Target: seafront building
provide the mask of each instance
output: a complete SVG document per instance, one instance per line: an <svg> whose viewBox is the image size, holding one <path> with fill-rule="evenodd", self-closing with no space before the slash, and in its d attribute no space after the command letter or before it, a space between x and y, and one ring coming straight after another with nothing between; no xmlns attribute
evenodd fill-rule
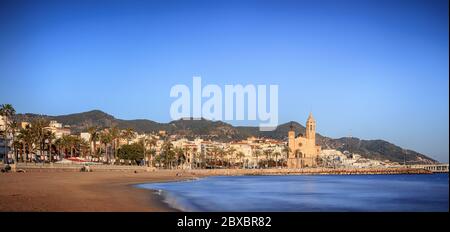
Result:
<svg viewBox="0 0 450 232"><path fill-rule="evenodd" d="M6 144L8 140L5 141L5 140L4 136L0 136L0 159L3 160L6 153L7 153L9 144L6 145L8 146L5 146L5 142ZM4 117L5 116L0 115L0 131L4 131L6 126L6 121ZM6 148L6 151L5 149Z"/></svg>
<svg viewBox="0 0 450 232"><path fill-rule="evenodd" d="M304 136L301 134L296 137L295 132L292 126L288 134L288 142L290 151L287 164L288 168L296 168L313 167L317 166L317 161L322 147L316 145L316 122L311 113L310 113L306 123L306 135Z"/></svg>
<svg viewBox="0 0 450 232"><path fill-rule="evenodd" d="M49 126L44 128L45 130L50 131L55 134L55 137L56 139L61 138L66 135L71 135L71 131L70 126L66 125L67 126L63 126L63 124L53 120L51 122L50 120Z"/></svg>
<svg viewBox="0 0 450 232"><path fill-rule="evenodd" d="M5 117L1 115L0 116L0 131L4 131L5 130L6 122Z"/></svg>

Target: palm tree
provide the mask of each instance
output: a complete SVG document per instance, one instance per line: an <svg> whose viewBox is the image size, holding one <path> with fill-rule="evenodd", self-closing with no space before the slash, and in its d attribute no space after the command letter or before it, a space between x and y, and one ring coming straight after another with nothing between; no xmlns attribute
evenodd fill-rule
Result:
<svg viewBox="0 0 450 232"><path fill-rule="evenodd" d="M104 149L105 153L106 162L109 163L110 158L108 154L108 143L109 145L112 141L112 137L108 130L101 132L99 136L100 143L104 145Z"/></svg>
<svg viewBox="0 0 450 232"><path fill-rule="evenodd" d="M144 136L140 141L143 147L144 152L144 156L146 156L148 160L147 165L148 167L152 166L152 160L155 153L156 155L156 150L155 150L152 148L155 147L157 143L157 139L156 138L152 136L149 138L146 136ZM146 150L147 146L151 147L149 151ZM153 153L153 149L154 151Z"/></svg>
<svg viewBox="0 0 450 232"><path fill-rule="evenodd" d="M44 135L44 140L47 140L48 142L48 149L49 161L51 164L52 160L52 141L56 139L56 134L51 131L46 131Z"/></svg>
<svg viewBox="0 0 450 232"><path fill-rule="evenodd" d="M63 135L61 138L61 145L63 153L63 158L66 158L68 155L68 150L70 146L70 139L68 135Z"/></svg>
<svg viewBox="0 0 450 232"><path fill-rule="evenodd" d="M72 135L71 137L71 141L72 149L75 151L76 155L77 156L78 156L79 158L80 154L82 139L80 137ZM72 154L73 156L73 153Z"/></svg>
<svg viewBox="0 0 450 232"><path fill-rule="evenodd" d="M3 104L1 105L0 106L0 115L4 117L5 124L4 133L4 161L7 165L8 164L8 160L7 143L7 138L10 131L9 124L9 120L14 116L16 112L12 105L10 104Z"/></svg>
<svg viewBox="0 0 450 232"><path fill-rule="evenodd" d="M282 155L281 154L280 152L276 152L274 153L276 165L275 166L277 169L278 167L278 157Z"/></svg>
<svg viewBox="0 0 450 232"><path fill-rule="evenodd" d="M285 154L286 154L286 161L288 161L290 151L291 153L292 151L288 145L284 145L282 152Z"/></svg>
<svg viewBox="0 0 450 232"><path fill-rule="evenodd" d="M261 151L258 149L257 149L253 151L253 156L256 157L256 163L258 169L259 167L259 159L258 159L261 154Z"/></svg>
<svg viewBox="0 0 450 232"><path fill-rule="evenodd" d="M114 159L117 159L117 141L120 137L120 130L115 126L109 129L109 133L111 137L113 144L114 155Z"/></svg>
<svg viewBox="0 0 450 232"><path fill-rule="evenodd" d="M302 153L301 151L297 149L294 153L297 161L297 163L296 167L297 167L299 162L298 163L299 159L300 157L301 159ZM302 165L301 166L302 168Z"/></svg>
<svg viewBox="0 0 450 232"><path fill-rule="evenodd" d="M23 153L24 144L19 140L15 140L13 143L14 154L14 158L18 163L19 161L19 155L20 153L20 157L23 158L23 155L24 151Z"/></svg>
<svg viewBox="0 0 450 232"><path fill-rule="evenodd" d="M149 142L150 150L151 152L149 153L150 157L149 156L150 166L154 165L153 164L153 159L156 153L156 150L154 148L156 147L158 140L156 137L152 136Z"/></svg>
<svg viewBox="0 0 450 232"><path fill-rule="evenodd" d="M63 135L61 139L61 145L64 151L65 156L67 156L67 152L65 151L69 150L70 154L70 157L73 157L74 153L74 150L76 150L81 142L81 141L82 140L77 137L69 135Z"/></svg>
<svg viewBox="0 0 450 232"><path fill-rule="evenodd" d="M136 136L134 130L131 128L127 128L126 130L122 132L122 137L126 139L127 140L127 144L129 145L131 140L135 138Z"/></svg>
<svg viewBox="0 0 450 232"><path fill-rule="evenodd" d="M91 151L91 156L96 156L97 151L96 148L96 143L99 138L99 133L98 128L97 126L93 126L88 128L88 132L90 135L90 143L91 143L93 147L93 152L95 153L92 153L92 148Z"/></svg>
<svg viewBox="0 0 450 232"><path fill-rule="evenodd" d="M221 161L221 158L224 154L224 150L221 148L216 146L211 150L211 153L213 156L214 163L214 167L216 167L216 164L219 158Z"/></svg>
<svg viewBox="0 0 450 232"><path fill-rule="evenodd" d="M33 134L35 137L35 144L39 145L37 147L39 151L39 154L42 155L44 149L45 139L45 135L46 131L45 128L48 127L49 123L48 121L43 118L38 118L32 121L31 131L32 130L33 130Z"/></svg>
<svg viewBox="0 0 450 232"><path fill-rule="evenodd" d="M61 154L61 150L63 149L62 138L60 138L62 137L58 138L54 141L55 147L56 145L57 154L60 158Z"/></svg>
<svg viewBox="0 0 450 232"><path fill-rule="evenodd" d="M270 166L269 165L269 160L272 154L272 150L271 149L267 149L263 151L264 154L266 158L266 163L267 163L266 167Z"/></svg>
<svg viewBox="0 0 450 232"><path fill-rule="evenodd" d="M80 142L80 147L81 157L83 157L84 158L88 152L86 152L90 149L90 145L89 142L83 139L81 139Z"/></svg>
<svg viewBox="0 0 450 232"><path fill-rule="evenodd" d="M166 168L170 166L172 168L173 165L172 165L175 158L175 153L173 149L173 144L169 141L165 141L163 145L161 150L160 155L165 164Z"/></svg>
<svg viewBox="0 0 450 232"><path fill-rule="evenodd" d="M211 166L213 165L212 161L214 157L214 154L212 149L211 148L207 148L205 154L206 155L205 160L205 166L213 167Z"/></svg>
<svg viewBox="0 0 450 232"><path fill-rule="evenodd" d="M196 150L198 149L194 148L192 151L192 159L191 161L192 163L191 168L192 166L195 170L199 166L199 162L201 166L202 160L201 154Z"/></svg>
<svg viewBox="0 0 450 232"><path fill-rule="evenodd" d="M174 151L175 151L177 166L181 166L180 165L183 167L184 162L186 161L185 150L181 148L176 147Z"/></svg>
<svg viewBox="0 0 450 232"><path fill-rule="evenodd" d="M244 159L245 155L242 151L239 151L236 155L239 159L242 164L242 169L244 169L244 163L242 159L243 157Z"/></svg>
<svg viewBox="0 0 450 232"><path fill-rule="evenodd" d="M154 165L153 162L154 158L155 160L156 151L157 150L153 148L153 149L148 150L147 153L149 157L149 161L150 161L148 164L149 168L150 167Z"/></svg>
<svg viewBox="0 0 450 232"><path fill-rule="evenodd" d="M25 162L27 162L29 157L30 157L30 154L33 153L33 144L35 140L35 137L33 131L30 126L28 126L25 128L20 130L18 137L19 140L25 145L24 147L26 152L25 153Z"/></svg>
<svg viewBox="0 0 450 232"><path fill-rule="evenodd" d="M228 166L230 166L230 158L228 157L233 157L234 159L234 155L236 151L237 150L233 147L229 147L226 151L226 152L228 159Z"/></svg>
<svg viewBox="0 0 450 232"><path fill-rule="evenodd" d="M19 125L15 119L9 121L8 126L10 132L12 136L12 142L13 146L12 147L12 151L14 155L13 156L13 163L16 163L17 159L16 154L15 147L14 145L16 141L15 140L16 137L15 137L17 130L18 132L19 126Z"/></svg>

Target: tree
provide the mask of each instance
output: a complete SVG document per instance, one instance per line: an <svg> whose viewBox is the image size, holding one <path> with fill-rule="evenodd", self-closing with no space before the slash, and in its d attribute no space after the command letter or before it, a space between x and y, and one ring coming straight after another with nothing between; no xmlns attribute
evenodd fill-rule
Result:
<svg viewBox="0 0 450 232"><path fill-rule="evenodd" d="M226 152L228 159L228 166L230 166L229 163L230 165L230 161L229 157L233 157L234 159L234 155L236 151L237 150L233 147L229 147L226 151Z"/></svg>
<svg viewBox="0 0 450 232"><path fill-rule="evenodd" d="M92 148L91 151L91 156L96 156L97 151L96 148L96 142L97 142L99 138L99 134L98 127L94 126L88 128L88 132L90 135L90 143L91 143L93 147L93 152L95 153L92 153Z"/></svg>
<svg viewBox="0 0 450 232"><path fill-rule="evenodd" d="M173 145L170 141L165 141L162 147L160 154L160 159L163 161L166 168L168 167L172 168L173 164L173 163L176 159L176 156Z"/></svg>
<svg viewBox="0 0 450 232"><path fill-rule="evenodd" d="M216 162L217 164L218 160L222 160L223 155L224 157L225 152L222 148L215 146L215 148L214 146L210 152L212 154L214 163L214 167L216 167ZM221 164L222 166L222 161Z"/></svg>
<svg viewBox="0 0 450 232"><path fill-rule="evenodd" d="M298 167L299 159L301 158L302 154L302 152L301 151L297 149L294 153L297 161L296 167ZM301 166L302 168L302 165Z"/></svg>
<svg viewBox="0 0 450 232"><path fill-rule="evenodd" d="M122 147L118 149L118 157L122 159L128 160L132 160L136 163L138 163L138 161L143 159L144 157L143 149L141 145L137 143L135 143L133 144L128 145L123 145Z"/></svg>
<svg viewBox="0 0 450 232"><path fill-rule="evenodd" d="M10 132L12 139L12 145L13 143L12 150L14 155L13 156L13 163L16 163L17 161L16 152L15 150L16 146L14 146L16 137L15 138L16 133L19 128L19 125L16 120L13 119L8 122L9 133Z"/></svg>
<svg viewBox="0 0 450 232"><path fill-rule="evenodd" d="M282 155L281 154L280 152L275 152L274 154L275 156L276 168L278 167L278 157Z"/></svg>
<svg viewBox="0 0 450 232"><path fill-rule="evenodd" d="M148 167L152 166L152 163L151 163L156 152L157 151L152 152L153 149L154 151L153 147L155 147L157 143L157 139L156 138L152 136L149 138L146 136L144 136L140 141L141 145L142 144L144 151L145 158L146 156L148 160L147 165ZM150 148L150 150L146 150L147 146L151 147Z"/></svg>
<svg viewBox="0 0 450 232"><path fill-rule="evenodd" d="M48 142L48 149L49 161L51 164L52 160L52 144L53 140L57 139L56 138L56 134L49 130L44 133L44 140L47 140Z"/></svg>
<svg viewBox="0 0 450 232"><path fill-rule="evenodd" d="M29 157L30 157L30 154L34 152L33 144L35 140L35 137L33 131L30 126L28 126L23 129L21 129L19 134L18 137L18 138L25 146L24 145L25 151L25 156L24 161L27 162Z"/></svg>
<svg viewBox="0 0 450 232"><path fill-rule="evenodd" d="M120 137L120 130L115 126L108 130L112 140L113 146L114 155L113 153L114 159L117 159L117 141Z"/></svg>
<svg viewBox="0 0 450 232"><path fill-rule="evenodd" d="M80 137L72 135L71 138L72 147L75 152L76 152L76 156L80 156L81 147L82 139Z"/></svg>
<svg viewBox="0 0 450 232"><path fill-rule="evenodd" d="M82 139L76 136L68 135L63 135L61 139L61 141L58 141L59 145L63 148L65 155L67 156L66 150L67 151L68 149L70 153L70 157L74 157L74 151L80 151L82 142Z"/></svg>
<svg viewBox="0 0 450 232"><path fill-rule="evenodd" d="M24 151L23 153L24 144L21 141L17 140L15 140L12 145L13 145L14 157L14 158L18 163L19 159L18 157L19 155L20 152L20 157L24 157L23 156Z"/></svg>
<svg viewBox="0 0 450 232"><path fill-rule="evenodd" d="M197 168L197 167L202 165L203 161L201 153L197 152L197 150L195 147L192 151L192 159L191 161L193 165L191 165L191 167L193 166L193 168Z"/></svg>
<svg viewBox="0 0 450 232"><path fill-rule="evenodd" d="M63 141L61 137L59 138L58 138L54 141L54 145L55 144L58 156L61 157L61 151L63 148Z"/></svg>
<svg viewBox="0 0 450 232"><path fill-rule="evenodd" d="M224 166L223 161L225 158L225 157L227 154L225 149L221 147L219 147L218 150L218 155L220 162L221 167L223 167Z"/></svg>
<svg viewBox="0 0 450 232"><path fill-rule="evenodd" d="M267 163L266 167L270 166L269 165L269 160L272 154L272 150L271 149L267 149L263 151L264 154L266 158L266 163Z"/></svg>
<svg viewBox="0 0 450 232"><path fill-rule="evenodd" d="M212 161L214 157L213 150L211 148L207 148L205 154L206 154L205 161L206 159L205 166L213 167L211 166L213 165Z"/></svg>
<svg viewBox="0 0 450 232"><path fill-rule="evenodd" d="M184 162L185 164L186 159L185 150L181 148L176 147L174 151L175 151L176 159L177 166L183 166Z"/></svg>
<svg viewBox="0 0 450 232"><path fill-rule="evenodd" d="M129 128L126 129L126 130L122 132L122 137L126 139L127 140L127 144L129 145L131 140L135 138L136 136L136 135L133 129Z"/></svg>
<svg viewBox="0 0 450 232"><path fill-rule="evenodd" d="M261 151L258 149L257 149L253 151L253 156L257 158L256 159L257 168L259 168L259 159L258 159L261 154Z"/></svg>
<svg viewBox="0 0 450 232"><path fill-rule="evenodd" d="M282 152L286 155L285 157L286 161L288 160L290 152L292 152L292 151L288 145L284 145Z"/></svg>
<svg viewBox="0 0 450 232"><path fill-rule="evenodd" d="M245 155L242 151L239 151L236 155L239 159L242 164L242 169L244 169L244 163L242 159L246 156Z"/></svg>
<svg viewBox="0 0 450 232"><path fill-rule="evenodd" d="M80 147L81 157L85 157L88 152L90 148L90 146L89 142L83 139L80 139Z"/></svg>
<svg viewBox="0 0 450 232"><path fill-rule="evenodd" d="M110 158L108 154L108 146L112 141L112 137L108 130L101 132L99 136L100 143L104 145L104 149L105 153L106 162L109 163Z"/></svg>
<svg viewBox="0 0 450 232"><path fill-rule="evenodd" d="M45 128L49 126L49 122L46 119L42 118L38 118L34 120L33 120L31 124L31 129L33 132L34 137L35 135L35 144L37 144L37 147L39 151L39 154L42 155L43 149L44 151L45 139L45 135L46 131Z"/></svg>
<svg viewBox="0 0 450 232"><path fill-rule="evenodd" d="M8 134L10 133L9 120L12 120L12 118L15 114L16 112L14 108L11 104L4 104L0 105L0 115L4 117L5 124L4 133L4 161L7 165L8 161L8 153L7 144Z"/></svg>
<svg viewBox="0 0 450 232"><path fill-rule="evenodd" d="M146 154L149 156L149 161L150 161L152 162L148 162L148 166L150 167L154 165L153 162L154 158L155 160L156 153L156 149L152 148L153 149L149 149Z"/></svg>
<svg viewBox="0 0 450 232"><path fill-rule="evenodd" d="M60 144L61 146L64 154L64 158L68 156L68 154L67 150L70 149L71 145L71 141L69 140L71 140L69 135L64 135L61 137Z"/></svg>

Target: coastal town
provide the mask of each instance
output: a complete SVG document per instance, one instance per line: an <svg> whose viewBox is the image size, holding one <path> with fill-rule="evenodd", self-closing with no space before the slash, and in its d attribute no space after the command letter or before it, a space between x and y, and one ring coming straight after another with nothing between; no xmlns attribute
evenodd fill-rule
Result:
<svg viewBox="0 0 450 232"><path fill-rule="evenodd" d="M176 134L169 134L163 130L151 133L138 133L132 129L120 129L116 127L107 128L87 127L85 131L76 134L71 132L71 125L64 125L57 121L40 118L28 122L22 121L18 122L14 120L15 109L10 105L6 104L1 107L0 126L2 133L0 144L0 156L4 164L9 164L15 168L15 164L22 163L49 164L67 164L133 166L141 166L153 169L294 169L323 168L339 169L354 168L378 168L401 167L401 164L387 160L375 160L365 158L359 154L331 149L323 149L315 144L316 122L311 113L306 122L306 135L296 135L292 128L284 140L279 140L268 138L249 137L243 140L227 142L222 142L197 138L191 140ZM443 165L438 171L448 171L448 166Z"/></svg>

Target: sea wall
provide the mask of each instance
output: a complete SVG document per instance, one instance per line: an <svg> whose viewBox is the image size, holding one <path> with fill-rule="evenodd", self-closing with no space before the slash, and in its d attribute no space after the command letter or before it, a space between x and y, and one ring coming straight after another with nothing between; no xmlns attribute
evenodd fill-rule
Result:
<svg viewBox="0 0 450 232"><path fill-rule="evenodd" d="M370 175L383 174L431 174L432 171L420 168L402 167L378 168L314 168L292 169L194 169L190 170L186 169L174 169L170 170L150 168L143 166L129 166L107 165L90 165L90 169L95 172L119 171L124 172L172 172L176 175L181 175L186 174L203 176L228 175L308 175L362 175L366 174ZM72 171L76 172L80 171L83 165L67 164L63 165L57 164L48 164L18 163L15 170L22 170L28 172L68 171Z"/></svg>

